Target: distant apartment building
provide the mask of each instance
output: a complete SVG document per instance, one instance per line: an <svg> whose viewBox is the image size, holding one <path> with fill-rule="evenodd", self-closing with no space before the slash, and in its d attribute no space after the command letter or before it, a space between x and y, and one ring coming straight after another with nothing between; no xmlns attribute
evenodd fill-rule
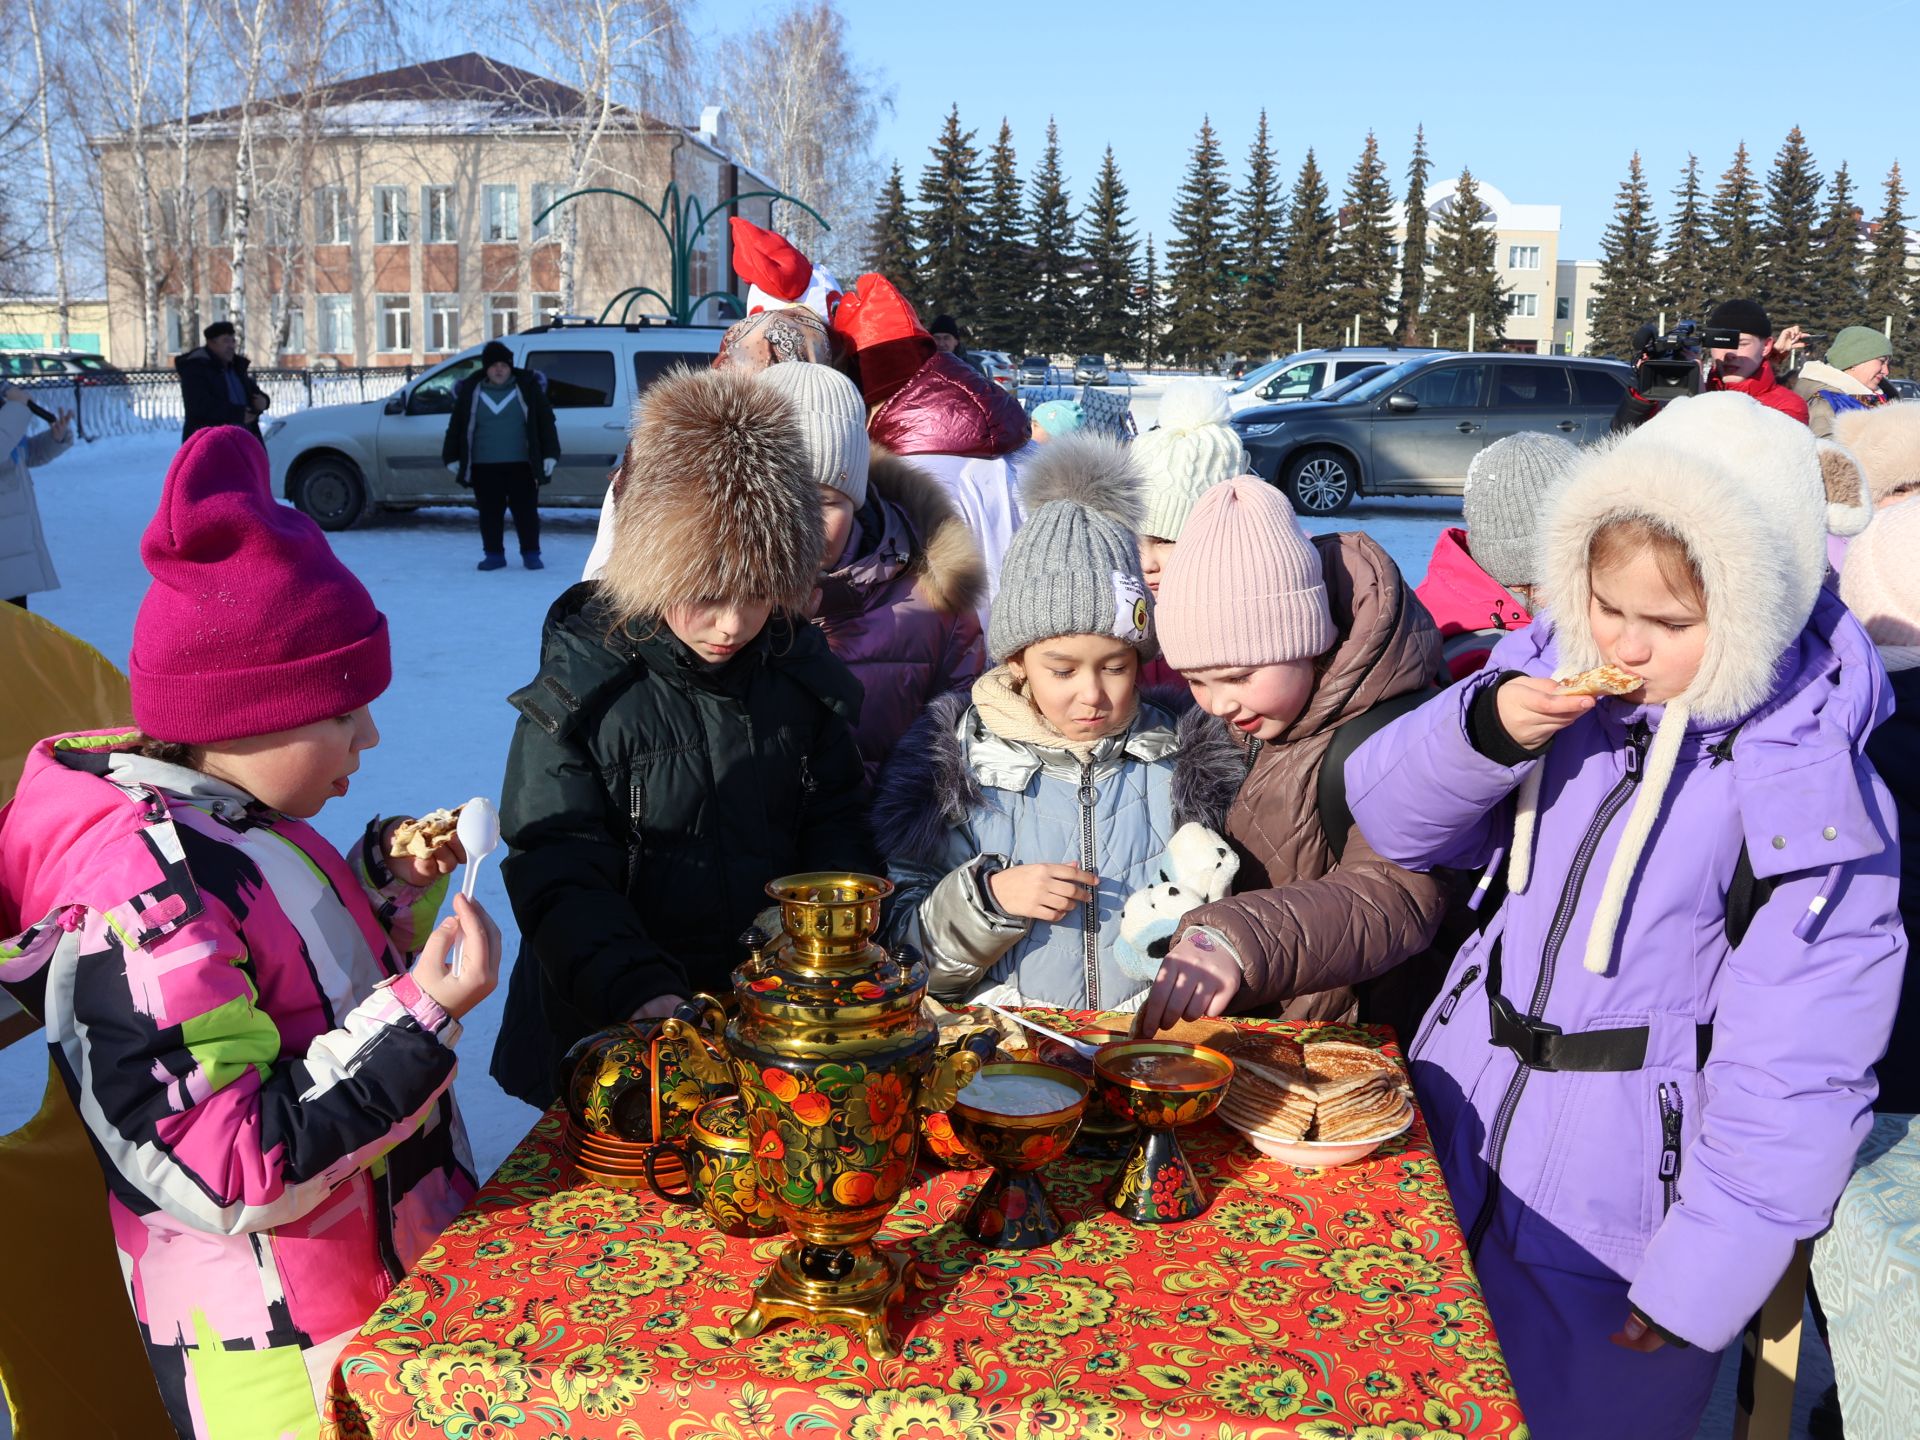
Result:
<svg viewBox="0 0 1920 1440"><path fill-rule="evenodd" d="M51 296L20 296L0 299L0 351L45 351L61 349L58 302ZM113 357L107 343L108 302L104 299L75 299L69 300L67 320L67 349ZM15 374L26 373L19 368L6 368L0 373Z"/></svg>
<svg viewBox="0 0 1920 1440"><path fill-rule="evenodd" d="M264 102L259 114L298 118L264 126L256 145L260 178L250 226L243 346L257 364L375 366L429 363L492 336L527 328L562 308L561 211L539 218L569 187L569 153L596 102L581 92L476 53L346 80L310 94ZM189 119L189 223L182 223L178 186L164 184L158 196L161 269L156 348L160 361L200 343L200 327L231 314L234 168L239 112L226 108ZM767 183L732 160L725 146L723 112L711 108L698 131L615 106L585 184L628 192L657 208L670 181L707 212ZM596 317L619 296L613 316L661 315L665 305L639 292L673 293L670 247L655 221L616 195L592 195L568 202L578 223L571 312ZM129 364L146 351L138 244L129 223L110 232L108 284L112 352ZM736 293L725 214L714 218L687 255L687 294ZM110 215L134 215L135 167L126 135L95 139ZM177 131L152 141L156 169L178 165ZM770 201L742 201L736 213L768 225ZM736 314L710 298L694 314L707 323Z"/></svg>
<svg viewBox="0 0 1920 1440"><path fill-rule="evenodd" d="M1559 297L1561 206L1514 203L1495 187L1483 181L1477 184L1484 220L1495 230L1495 266L1509 294L1502 349L1529 353L1563 353L1556 325ZM1426 193L1431 246L1434 225L1451 211L1457 191L1450 180L1431 185ZM1404 205L1396 205L1393 252L1397 262L1401 256L1405 226ZM1445 348L1466 348L1466 335L1419 337L1421 343L1436 341ZM1476 327L1476 346L1487 349L1483 331Z"/></svg>

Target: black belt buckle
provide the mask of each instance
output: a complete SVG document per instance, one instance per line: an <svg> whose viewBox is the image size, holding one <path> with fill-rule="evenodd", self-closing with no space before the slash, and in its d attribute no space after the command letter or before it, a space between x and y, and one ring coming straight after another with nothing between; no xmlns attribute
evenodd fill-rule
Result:
<svg viewBox="0 0 1920 1440"><path fill-rule="evenodd" d="M1548 1044L1563 1035L1559 1027L1522 1016L1503 995L1496 995L1491 1002L1491 1030L1490 1043L1508 1048L1524 1067L1543 1069L1553 1069L1545 1057Z"/></svg>

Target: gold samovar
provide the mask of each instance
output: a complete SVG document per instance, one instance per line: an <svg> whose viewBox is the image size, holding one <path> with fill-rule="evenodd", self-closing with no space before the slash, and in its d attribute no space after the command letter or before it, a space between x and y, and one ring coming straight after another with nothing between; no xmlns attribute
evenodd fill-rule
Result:
<svg viewBox="0 0 1920 1440"><path fill-rule="evenodd" d="M757 932L750 936L751 957L733 976L738 1009L721 1036L681 1018L665 1021L667 1034L683 1046L685 1069L705 1081L733 1079L745 1104L759 1182L795 1238L756 1288L754 1303L733 1327L734 1339L749 1338L782 1319L837 1323L858 1331L876 1357L897 1353L886 1323L886 1309L904 1286L905 1259L871 1243L914 1171L921 1114L947 1110L981 1062L966 1049L936 1057L936 1028L921 1012L928 971L909 950L896 957L874 942L881 903L894 887L882 878L826 871L783 877L765 888L779 904L784 938L773 944Z"/></svg>

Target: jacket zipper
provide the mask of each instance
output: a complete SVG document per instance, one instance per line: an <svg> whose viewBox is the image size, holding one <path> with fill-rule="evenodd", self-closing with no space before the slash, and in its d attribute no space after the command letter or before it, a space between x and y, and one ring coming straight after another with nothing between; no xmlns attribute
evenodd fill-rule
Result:
<svg viewBox="0 0 1920 1440"><path fill-rule="evenodd" d="M1625 774L1601 801L1579 845L1560 896L1542 954L1541 965L1527 1013L1529 1021L1541 1020L1553 984L1557 959L1577 909L1584 882L1605 833L1638 785L1649 735L1646 725L1638 723L1629 731ZM1488 1154L1487 1190L1468 1237L1469 1251L1476 1251L1493 1217L1499 1193L1498 1178L1505 1144L1517 1106L1531 1072L1529 1066L1519 1065L1496 1112Z"/></svg>
<svg viewBox="0 0 1920 1440"><path fill-rule="evenodd" d="M1671 1209L1677 1197L1677 1182L1680 1169L1683 1108L1679 1083L1662 1081L1658 1087L1658 1094L1662 1142L1657 1174L1663 1186L1663 1215Z"/></svg>
<svg viewBox="0 0 1920 1440"><path fill-rule="evenodd" d="M1467 969L1442 1003L1437 1016L1437 1023L1443 1025L1448 1024L1458 1003L1466 991L1478 977L1480 973L1480 966L1476 963Z"/></svg>
<svg viewBox="0 0 1920 1440"><path fill-rule="evenodd" d="M631 896L639 876L643 854L643 828L645 809L645 788L638 779L629 779L629 808L628 867L626 891Z"/></svg>
<svg viewBox="0 0 1920 1440"><path fill-rule="evenodd" d="M1093 784L1093 763L1090 759L1083 764L1078 790L1081 824L1080 869L1089 874L1095 874L1095 806L1097 792ZM1100 1010L1097 903L1097 892L1083 903L1083 960L1088 998L1087 1009Z"/></svg>

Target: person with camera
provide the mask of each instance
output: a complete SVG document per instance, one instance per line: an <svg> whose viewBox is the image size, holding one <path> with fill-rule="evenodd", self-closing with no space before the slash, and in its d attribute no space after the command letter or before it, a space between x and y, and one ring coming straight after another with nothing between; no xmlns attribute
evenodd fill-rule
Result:
<svg viewBox="0 0 1920 1440"><path fill-rule="evenodd" d="M1843 327L1834 338L1823 361L1809 362L1800 372L1792 388L1807 404L1810 425L1817 436L1832 437L1837 415L1846 411L1886 404L1888 397L1880 388L1889 371L1891 348L1888 338L1878 330L1858 325Z"/></svg>
<svg viewBox="0 0 1920 1440"><path fill-rule="evenodd" d="M1795 325L1776 337L1767 311L1757 301L1733 298L1716 307L1703 327L1685 321L1665 336L1650 322L1635 333L1635 378L1611 425L1616 432L1634 429L1658 412L1669 400L1706 391L1725 390L1743 394L1804 424L1809 422L1807 402L1776 378L1774 360L1783 360L1805 342L1803 332Z"/></svg>

